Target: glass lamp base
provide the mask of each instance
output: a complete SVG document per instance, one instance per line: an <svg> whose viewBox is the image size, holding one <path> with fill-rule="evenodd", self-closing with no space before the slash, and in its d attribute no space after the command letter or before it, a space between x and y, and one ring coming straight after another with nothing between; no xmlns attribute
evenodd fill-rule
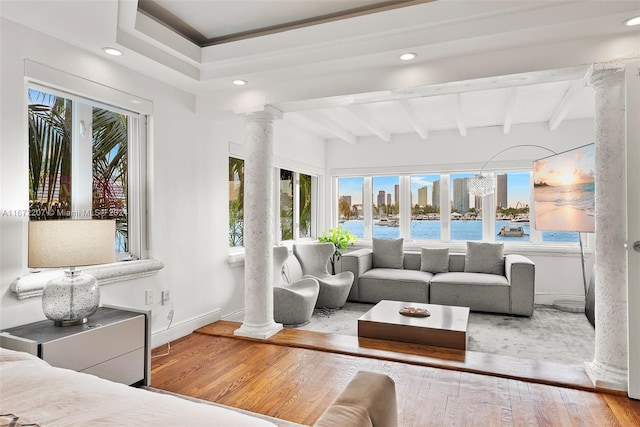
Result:
<svg viewBox="0 0 640 427"><path fill-rule="evenodd" d="M87 322L88 317L95 313L99 305L100 298L99 287L95 278L90 275L71 270L72 271L65 271L65 276L51 280L46 285L43 291L42 301L43 311L46 317L54 322L54 326L69 326L82 324Z"/></svg>
<svg viewBox="0 0 640 427"><path fill-rule="evenodd" d="M80 325L88 322L88 317L85 317L85 318L73 320L54 320L54 326L71 326Z"/></svg>

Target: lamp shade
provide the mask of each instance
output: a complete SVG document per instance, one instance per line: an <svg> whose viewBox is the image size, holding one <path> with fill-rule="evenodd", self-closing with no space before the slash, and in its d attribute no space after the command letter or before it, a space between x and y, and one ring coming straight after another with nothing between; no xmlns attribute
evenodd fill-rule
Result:
<svg viewBox="0 0 640 427"><path fill-rule="evenodd" d="M76 267L115 262L115 220L49 220L45 221L29 221L28 250L28 267L52 268L63 267Z"/></svg>
<svg viewBox="0 0 640 427"><path fill-rule="evenodd" d="M494 193L494 185L493 178L482 174L478 174L470 180L470 184L469 193L475 196L481 196L483 197L490 194Z"/></svg>

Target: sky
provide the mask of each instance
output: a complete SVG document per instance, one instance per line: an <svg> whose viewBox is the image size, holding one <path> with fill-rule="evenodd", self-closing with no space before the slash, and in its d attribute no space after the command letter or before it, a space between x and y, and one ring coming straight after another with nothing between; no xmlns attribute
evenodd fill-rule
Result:
<svg viewBox="0 0 640 427"><path fill-rule="evenodd" d="M579 184L595 181L595 144L590 144L539 160L534 163L534 182L544 182L551 186L557 186Z"/></svg>
<svg viewBox="0 0 640 427"><path fill-rule="evenodd" d="M515 173L509 173L507 178L508 196L508 202L509 206L515 207L518 202L528 205L530 204L530 193L529 172L519 172ZM352 205L362 203L362 189L364 180L361 176L352 178L339 178L339 196L348 195L352 196ZM432 189L433 182L440 179L440 175L417 175L411 177L411 184L412 200L415 204L418 200L418 189L425 186L428 186L428 203L432 205ZM373 179L373 196L374 204L379 190L383 190L387 193L394 194L394 185L399 184L399 176L380 176ZM455 178L471 177L475 174L453 174L450 177L452 183Z"/></svg>

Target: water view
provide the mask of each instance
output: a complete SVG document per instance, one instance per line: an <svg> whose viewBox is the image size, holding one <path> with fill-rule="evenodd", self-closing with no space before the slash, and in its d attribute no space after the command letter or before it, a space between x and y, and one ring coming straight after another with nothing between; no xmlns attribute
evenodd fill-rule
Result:
<svg viewBox="0 0 640 427"><path fill-rule="evenodd" d="M482 220L451 221L451 240L482 240ZM418 240L422 239L429 240L440 240L440 220L413 220L411 223L411 238ZM521 226L525 234L521 236L509 237L496 235L495 241L530 241L530 223L514 223L507 220L496 221L496 233L504 226ZM574 232L550 232L546 231L542 233L544 242L579 242L578 234ZM396 238L400 237L399 227L395 227L383 225L373 224L373 236L377 238ZM360 238L364 237L364 220L347 220L341 224L355 235Z"/></svg>

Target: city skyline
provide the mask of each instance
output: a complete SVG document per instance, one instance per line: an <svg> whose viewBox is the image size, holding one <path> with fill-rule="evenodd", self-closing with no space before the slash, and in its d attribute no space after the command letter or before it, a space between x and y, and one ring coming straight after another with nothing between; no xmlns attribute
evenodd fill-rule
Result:
<svg viewBox="0 0 640 427"><path fill-rule="evenodd" d="M507 189L507 207L516 207L520 202L520 205L529 205L531 202L530 189L530 172L495 172L496 175L507 173L506 185ZM362 196L364 177L345 177L339 179L339 193L338 197L351 196L352 205L362 205ZM428 187L427 191L428 195L429 204L434 205L432 198L433 194L433 183L440 180L440 175L432 174L426 175L417 175L411 176L411 189L412 205L418 204L418 190L423 187ZM399 176L378 176L373 178L373 203L377 205L377 197L379 191L383 191L387 194L395 194L395 186L399 184ZM452 191L454 179L474 177L474 173L465 173L463 174L451 174L450 177ZM475 207L475 198L470 197L469 207ZM498 201L498 188L496 188L496 204Z"/></svg>

